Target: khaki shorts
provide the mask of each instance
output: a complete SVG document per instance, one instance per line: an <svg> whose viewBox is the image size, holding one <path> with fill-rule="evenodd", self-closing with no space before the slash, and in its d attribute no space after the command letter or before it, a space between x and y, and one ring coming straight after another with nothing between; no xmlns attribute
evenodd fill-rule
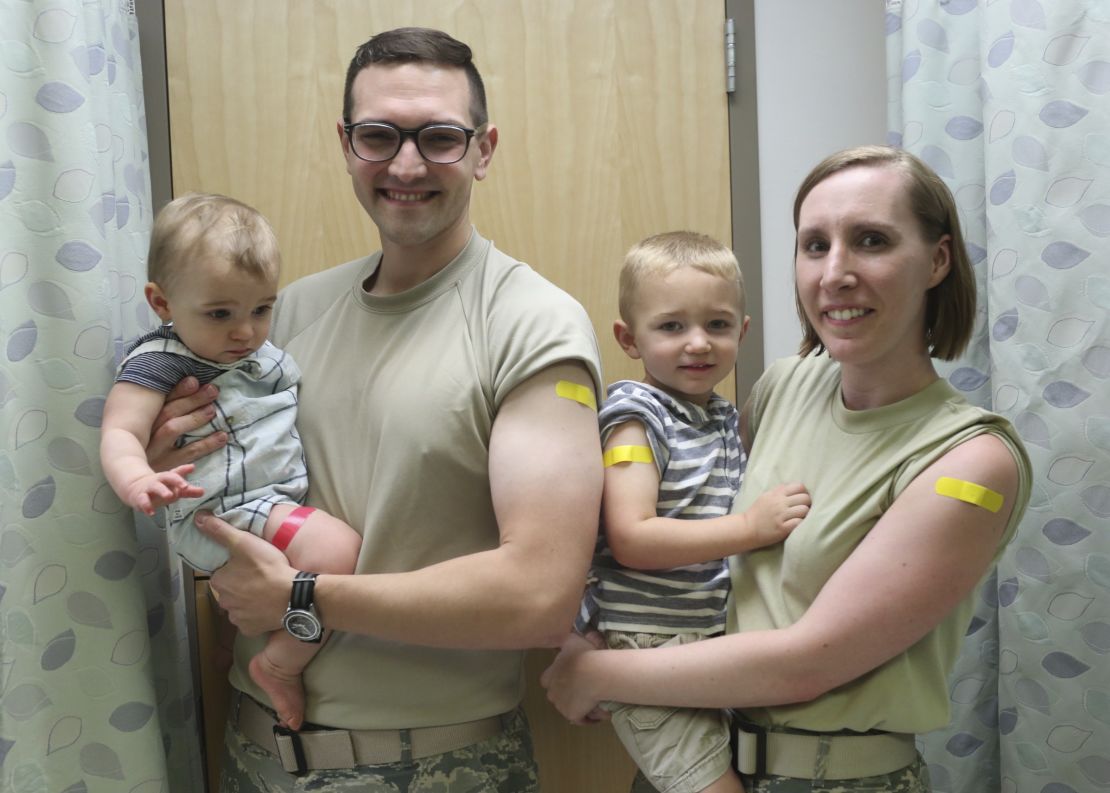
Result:
<svg viewBox="0 0 1110 793"><path fill-rule="evenodd" d="M641 773L659 793L697 793L725 774L731 765L728 719L724 712L716 710L632 705L607 703L603 706L611 712L614 730ZM605 639L611 649L646 649L652 647L681 645L701 640L701 635L685 634L675 636L608 632Z"/></svg>

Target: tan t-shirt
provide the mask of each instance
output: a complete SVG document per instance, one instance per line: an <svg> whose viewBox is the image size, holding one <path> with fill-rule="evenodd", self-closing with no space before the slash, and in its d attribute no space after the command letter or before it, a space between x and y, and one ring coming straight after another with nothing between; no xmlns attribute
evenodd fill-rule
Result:
<svg viewBox="0 0 1110 793"><path fill-rule="evenodd" d="M736 557L731 564L733 592L727 632L787 627L801 617L825 584L914 477L958 443L985 432L998 436L1012 451L1019 470L1019 490L998 553L1013 534L1029 500L1032 468L1016 430L1004 418L971 405L942 378L908 399L875 410L849 411L840 397L839 366L826 356L780 359L758 381L751 397L751 421L754 440L743 485L733 511L744 511L763 492L782 482L800 481L810 489L813 504L805 521L783 543ZM754 721L816 731L880 729L895 732L919 733L945 726L949 717L948 677L972 613L974 592L926 637L875 670L809 703L744 711Z"/></svg>
<svg viewBox="0 0 1110 793"><path fill-rule="evenodd" d="M308 504L325 509L363 532L364 540L357 567L359 573L408 571L498 546L499 536L488 482L488 444L500 403L515 387L548 366L561 361L582 360L593 377L597 394L603 393L597 343L590 320L576 301L523 264L507 257L475 232L459 256L431 279L404 293L382 297L367 295L360 286L379 264L380 252L292 283L280 296L271 338L295 358L303 372L297 426L304 442L309 472ZM351 633L335 633L306 670L307 720L329 726L366 729L400 728L455 723L509 711L519 703L523 689L521 652L437 649L393 643ZM241 640L231 683L265 702L246 674L246 663L261 643Z"/></svg>

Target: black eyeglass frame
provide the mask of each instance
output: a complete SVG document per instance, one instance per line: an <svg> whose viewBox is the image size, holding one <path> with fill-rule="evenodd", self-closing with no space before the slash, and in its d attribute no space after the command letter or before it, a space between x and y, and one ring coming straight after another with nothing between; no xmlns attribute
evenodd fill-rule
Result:
<svg viewBox="0 0 1110 793"><path fill-rule="evenodd" d="M420 155L427 163L444 165L453 164L462 160L468 152L471 140L486 124L481 125L477 128L468 128L453 124L437 123L429 123L417 128L402 128L388 122L347 122L343 126L351 152L359 159L368 162L388 162L397 156L406 140L412 139ZM465 143L461 154L457 159L448 161L439 161L430 159L422 150L419 139L419 134L429 129L449 129L462 132L465 136ZM388 157L381 159L371 160L359 154L352 138L352 131L361 127L379 127L391 129L398 134L398 142L395 151Z"/></svg>

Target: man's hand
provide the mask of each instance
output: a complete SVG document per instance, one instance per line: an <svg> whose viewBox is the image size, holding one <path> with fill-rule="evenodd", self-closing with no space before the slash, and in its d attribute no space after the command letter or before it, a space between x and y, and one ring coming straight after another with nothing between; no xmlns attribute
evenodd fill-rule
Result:
<svg viewBox="0 0 1110 793"><path fill-rule="evenodd" d="M218 389L212 384L201 386L194 376L183 379L169 394L151 429L149 442L146 448L147 461L155 471L167 471L187 463L191 463L227 444L227 433L217 432L180 448L175 447L176 440L185 433L192 432L202 427L216 415L213 403L218 395Z"/></svg>
<svg viewBox="0 0 1110 793"><path fill-rule="evenodd" d="M295 570L290 566L284 554L268 542L248 532L237 529L206 510L197 514L195 521L200 531L228 550L229 561L212 574L209 584L220 607L226 610L231 621L244 635L251 636L279 629L289 602Z"/></svg>
<svg viewBox="0 0 1110 793"><path fill-rule="evenodd" d="M593 632L586 637L573 633L568 635L554 661L541 675L540 682L547 691L547 698L569 722L579 725L593 724L609 718L609 713L601 707L597 699L584 690L575 677L575 666L582 656L602 648L602 639L599 633Z"/></svg>

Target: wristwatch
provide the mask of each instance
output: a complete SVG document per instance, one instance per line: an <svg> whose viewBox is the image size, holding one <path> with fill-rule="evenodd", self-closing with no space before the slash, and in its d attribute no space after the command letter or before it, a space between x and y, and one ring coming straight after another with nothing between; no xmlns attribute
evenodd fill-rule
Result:
<svg viewBox="0 0 1110 793"><path fill-rule="evenodd" d="M314 584L318 574L310 572L297 572L293 582L289 605L282 621L283 626L288 633L302 642L315 643L322 642L323 627L313 605Z"/></svg>

